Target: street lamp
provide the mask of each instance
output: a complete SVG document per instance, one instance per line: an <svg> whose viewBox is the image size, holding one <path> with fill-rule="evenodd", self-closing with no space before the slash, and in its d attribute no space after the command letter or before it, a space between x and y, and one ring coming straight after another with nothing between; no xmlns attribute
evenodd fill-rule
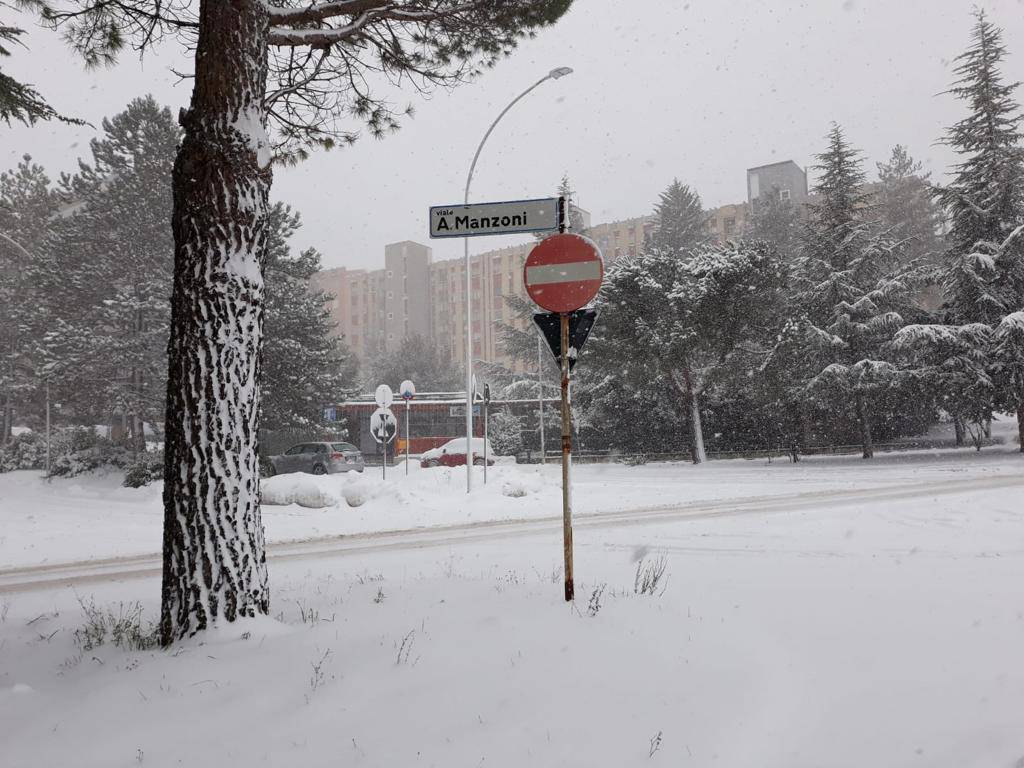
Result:
<svg viewBox="0 0 1024 768"><path fill-rule="evenodd" d="M471 293L472 287L468 240L468 235L464 240L465 288L465 349L466 371L466 458L467 492L472 489L472 471L473 453L471 449L473 433L473 376L472 353ZM548 80L559 79L573 72L571 67L559 67L552 70L546 75L521 93L504 108L486 131L473 157L467 177L464 195L464 205L468 206L470 187L477 161L487 140L498 123L512 107L540 85Z"/></svg>

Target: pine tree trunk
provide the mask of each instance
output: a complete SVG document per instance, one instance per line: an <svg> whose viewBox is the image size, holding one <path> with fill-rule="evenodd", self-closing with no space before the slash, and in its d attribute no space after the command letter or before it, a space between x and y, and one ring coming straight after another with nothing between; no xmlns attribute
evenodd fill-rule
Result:
<svg viewBox="0 0 1024 768"><path fill-rule="evenodd" d="M965 442L965 428L962 419L958 416L954 416L953 420L955 435L955 445L959 447L963 446Z"/></svg>
<svg viewBox="0 0 1024 768"><path fill-rule="evenodd" d="M164 532L161 639L165 645L191 635L219 621L268 613L269 603L263 530L260 516L257 448L259 398L258 381L264 295L261 268L265 246L268 196L271 181L262 106L267 70L267 11L259 0L202 0L196 57L194 89L190 109L180 117L185 134L173 172L175 262L169 359L165 445Z"/></svg>
<svg viewBox="0 0 1024 768"><path fill-rule="evenodd" d="M1016 413L1018 426L1018 434L1019 448L1020 452L1024 453L1024 402L1021 402L1017 409Z"/></svg>
<svg viewBox="0 0 1024 768"><path fill-rule="evenodd" d="M693 451L692 458L694 464L699 464L706 461L706 457L698 394L693 386L690 372L688 368L684 368L683 373L690 415Z"/></svg>
<svg viewBox="0 0 1024 768"><path fill-rule="evenodd" d="M856 404L858 419L860 426L863 451L863 458L868 459L873 458L874 452L871 430L870 415L867 400L863 395L858 393L856 396Z"/></svg>

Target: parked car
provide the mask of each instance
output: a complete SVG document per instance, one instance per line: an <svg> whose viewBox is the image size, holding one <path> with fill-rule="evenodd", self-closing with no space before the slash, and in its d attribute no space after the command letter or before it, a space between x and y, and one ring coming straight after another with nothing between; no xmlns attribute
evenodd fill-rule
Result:
<svg viewBox="0 0 1024 768"><path fill-rule="evenodd" d="M267 462L268 475L296 472L303 472L320 475L353 471L360 472L364 471L364 461L361 453L356 446L345 442L312 442L294 445L279 455L268 457Z"/></svg>
<svg viewBox="0 0 1024 768"><path fill-rule="evenodd" d="M421 467L426 468L441 466L458 466L466 464L466 438L458 438L449 441L438 447L424 452L420 458ZM473 465L483 466L485 442L484 438L472 438ZM486 446L487 462L489 466L495 464L493 449L488 440Z"/></svg>

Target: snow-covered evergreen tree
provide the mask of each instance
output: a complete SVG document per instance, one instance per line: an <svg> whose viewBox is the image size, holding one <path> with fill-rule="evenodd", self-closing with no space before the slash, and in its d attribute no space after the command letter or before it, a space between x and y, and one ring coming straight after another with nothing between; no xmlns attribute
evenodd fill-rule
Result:
<svg viewBox="0 0 1024 768"><path fill-rule="evenodd" d="M309 280L321 269L321 255L312 248L293 255L288 242L301 225L300 215L281 203L276 203L269 209L267 250L263 271L266 288L261 380L262 425L267 429L303 428L321 424L324 405L344 400L356 392L356 360L342 340L334 335L328 307L331 297L313 286Z"/></svg>
<svg viewBox="0 0 1024 768"><path fill-rule="evenodd" d="M1006 53L1001 30L988 20L983 10L977 10L971 46L956 58L956 80L949 92L966 103L969 115L950 127L944 140L960 157L949 184L937 188L936 195L946 212L949 223L947 261L944 284L950 321L957 323L983 322L993 327L1007 314L1024 307L1024 237L1003 245L1024 219L1024 150L1021 146L1021 110L1013 95L1018 83L1005 81L1000 68Z"/></svg>
<svg viewBox="0 0 1024 768"><path fill-rule="evenodd" d="M1018 311L1009 314L1002 318L994 333L993 368L997 386L997 405L1016 415L1018 428L1018 440L1021 452L1024 452L1024 311Z"/></svg>
<svg viewBox="0 0 1024 768"><path fill-rule="evenodd" d="M677 178L660 194L659 201L655 206L656 225L647 238L645 249L650 252L658 251L664 254L675 254L680 256L709 242L709 234L707 225L709 216L703 208L700 196L688 186L681 183Z"/></svg>
<svg viewBox="0 0 1024 768"><path fill-rule="evenodd" d="M30 412L32 399L39 394L42 385L40 342L48 323L37 278L44 272L43 255L50 229L50 222L59 207L59 200L44 169L25 155L14 169L0 174L0 445L6 444L10 438L14 420Z"/></svg>
<svg viewBox="0 0 1024 768"><path fill-rule="evenodd" d="M858 152L848 144L839 126L834 124L829 134L829 148L817 157L819 178L814 190L819 201L809 206L809 218L803 234L802 252L794 273L795 305L803 314L803 328L808 362L816 369L806 387L807 394L822 411L842 411L852 402L860 429L864 458L873 457L872 420L872 401L896 382L896 368L883 357L884 346L905 322L904 317L912 308L917 266L900 267L899 244L877 226L873 202L863 189L865 178Z"/></svg>
<svg viewBox="0 0 1024 768"><path fill-rule="evenodd" d="M880 226L890 237L903 244L903 258L910 260L922 260L937 263L942 254L943 244L940 234L942 223L941 209L933 199L928 173L923 171L922 163L914 159L903 145L897 144L886 162L876 164L878 173L879 189L877 197L877 212Z"/></svg>
<svg viewBox="0 0 1024 768"><path fill-rule="evenodd" d="M609 267L598 305L604 311L597 341L597 364L588 376L589 407L611 414L633 400L636 392L656 393L653 402L664 401L676 411L678 421L690 424L692 457L696 464L706 459L701 398L728 369L733 358L750 352L747 344L763 334L768 323L762 322L785 278L782 262L765 242L740 242L719 249L706 246L695 251L666 251L655 247L634 257L625 257Z"/></svg>
<svg viewBox="0 0 1024 768"><path fill-rule="evenodd" d="M465 391L465 382L459 369L443 356L438 348L424 337L414 334L402 340L400 344L390 351L383 352L371 361L366 372L362 377L364 391L372 391L380 384L387 384L396 392L404 379L412 380L419 392L438 392Z"/></svg>
<svg viewBox="0 0 1024 768"><path fill-rule="evenodd" d="M933 403L951 416L955 427L957 445L963 444L966 425L979 425L990 415L994 386L990 371L990 350L992 335L990 327L982 323L969 323L964 325L914 324L905 326L896 333L892 343L905 378L922 400Z"/></svg>
<svg viewBox="0 0 1024 768"><path fill-rule="evenodd" d="M799 242L801 219L800 211L791 201L783 199L778 188L774 187L760 195L747 223L744 237L749 240L759 240L769 243L784 261L790 262L796 259Z"/></svg>
<svg viewBox="0 0 1024 768"><path fill-rule="evenodd" d="M166 349L170 310L170 293L173 241L168 219L172 204L169 182L180 131L168 107L161 108L151 96L133 100L123 112L102 122L103 135L90 143L91 159L80 162L78 174L62 179L63 194L70 202L48 250L46 275L40 276L52 317L45 345L57 397L84 423L104 423L114 415L122 416L134 448L144 450L144 426L163 422L166 390Z"/></svg>

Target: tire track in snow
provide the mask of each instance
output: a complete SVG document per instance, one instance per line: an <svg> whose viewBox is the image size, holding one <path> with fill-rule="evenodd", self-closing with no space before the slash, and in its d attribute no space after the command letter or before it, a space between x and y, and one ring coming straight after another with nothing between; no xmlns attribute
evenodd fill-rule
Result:
<svg viewBox="0 0 1024 768"><path fill-rule="evenodd" d="M880 486L874 488L808 492L649 506L575 515L574 529L611 528L737 515L796 512L819 508L952 495L1010 487L1024 487L1024 476L998 475L992 477L942 482ZM561 514L539 517L486 521L445 526L313 538L273 544L268 547L268 560L272 562L311 558L458 545L469 543L561 533ZM161 556L153 554L14 568L0 571L0 594L93 583L160 576Z"/></svg>

